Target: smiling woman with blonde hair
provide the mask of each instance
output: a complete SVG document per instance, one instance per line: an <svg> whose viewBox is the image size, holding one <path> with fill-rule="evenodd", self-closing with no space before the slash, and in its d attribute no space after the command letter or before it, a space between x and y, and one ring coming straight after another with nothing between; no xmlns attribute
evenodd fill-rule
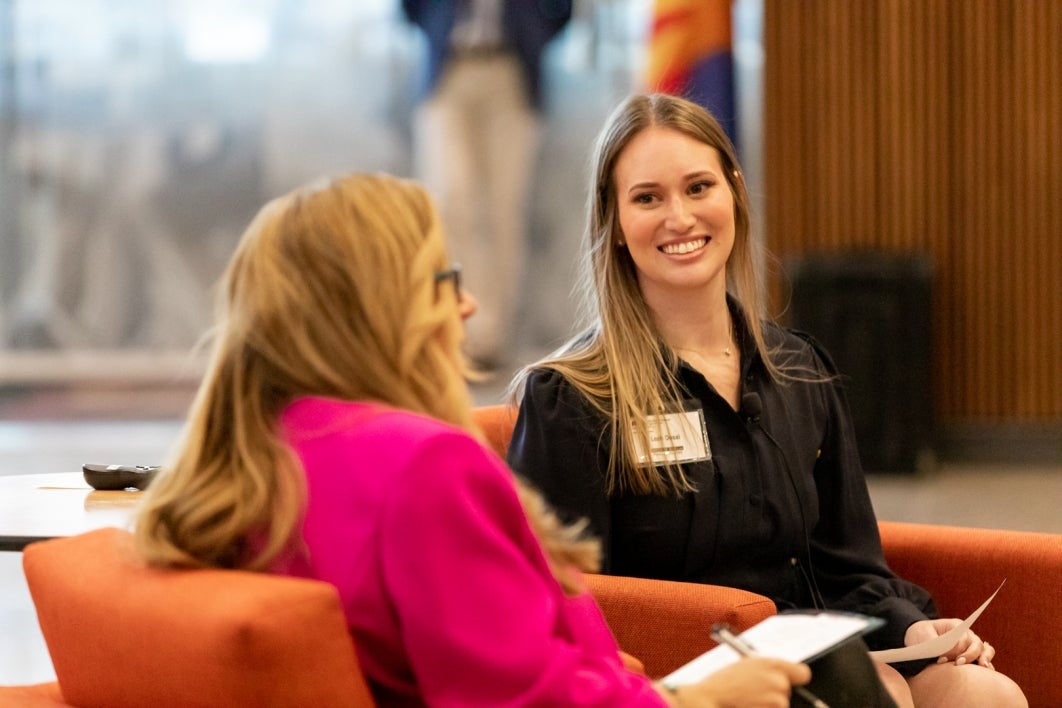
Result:
<svg viewBox="0 0 1062 708"><path fill-rule="evenodd" d="M940 617L928 591L897 576L886 564L850 418L844 385L828 354L810 336L784 328L768 317L763 293L762 254L751 236L749 199L734 147L713 115L701 105L667 94L629 96L616 108L601 131L593 154L580 286L585 296L584 326L560 350L520 371L511 388L521 404L507 456L512 468L535 485L564 517L586 519L603 547L603 573L740 587L771 598L779 608L850 611L880 618L885 624L866 638L871 650L922 643L952 629L960 620ZM937 661L875 667L900 705L1022 706L1026 699L1013 681L993 670L994 648L970 629ZM852 682L842 675L832 687ZM866 690L881 693L874 680Z"/></svg>
<svg viewBox="0 0 1062 708"><path fill-rule="evenodd" d="M674 695L626 669L598 609L581 585L579 569L596 568L598 545L553 519L536 496L524 490L474 429L462 355L463 321L475 310L475 301L460 288L460 269L449 262L435 209L420 185L390 176L358 174L299 189L266 205L247 228L225 273L210 364L191 410L177 453L149 489L136 525L137 546L150 563L167 566L243 568L321 579L337 586L367 681L380 705L541 706L690 705L715 705L768 697L781 706L792 682L807 681L807 667L766 659L746 660Z"/></svg>

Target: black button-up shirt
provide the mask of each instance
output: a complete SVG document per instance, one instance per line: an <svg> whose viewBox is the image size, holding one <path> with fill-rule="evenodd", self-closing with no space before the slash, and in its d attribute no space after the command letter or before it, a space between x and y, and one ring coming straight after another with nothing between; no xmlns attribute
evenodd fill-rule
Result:
<svg viewBox="0 0 1062 708"><path fill-rule="evenodd" d="M894 575L884 561L876 520L860 463L842 381L828 356L810 338L771 325L765 333L768 345L805 380L777 382L768 375L735 311L742 347L741 371L743 410L735 411L697 370L680 362L678 376L688 408L703 410L712 458L682 466L698 491L681 495L607 495L605 478L611 445L608 423L562 375L544 368L529 376L508 454L510 466L537 487L567 521L585 517L603 545L603 573L717 584L745 589L771 598L780 609L824 607L882 617L888 624L866 639L872 649L902 646L906 627L937 612L927 591Z"/></svg>

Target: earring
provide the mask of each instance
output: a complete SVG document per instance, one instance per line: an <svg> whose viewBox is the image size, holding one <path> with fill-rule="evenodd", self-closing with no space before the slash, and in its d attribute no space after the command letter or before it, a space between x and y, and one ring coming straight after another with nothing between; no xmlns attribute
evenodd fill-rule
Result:
<svg viewBox="0 0 1062 708"><path fill-rule="evenodd" d="M626 242L622 240L618 240L620 241L617 241L616 246L618 248L622 248L626 246Z"/></svg>

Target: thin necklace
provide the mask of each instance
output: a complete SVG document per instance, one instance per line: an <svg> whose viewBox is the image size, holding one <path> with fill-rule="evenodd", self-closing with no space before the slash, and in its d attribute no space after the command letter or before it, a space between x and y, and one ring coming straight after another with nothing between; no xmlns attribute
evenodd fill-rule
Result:
<svg viewBox="0 0 1062 708"><path fill-rule="evenodd" d="M727 357L732 356L732 347L734 340L734 327L733 318L728 314L729 325L728 332L729 336L727 344L722 353ZM671 347L678 351L697 353L697 349L675 346Z"/></svg>

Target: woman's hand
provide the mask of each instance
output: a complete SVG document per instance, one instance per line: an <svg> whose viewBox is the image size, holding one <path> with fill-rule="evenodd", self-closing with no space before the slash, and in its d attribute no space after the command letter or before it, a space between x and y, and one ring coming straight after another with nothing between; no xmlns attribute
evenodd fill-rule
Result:
<svg viewBox="0 0 1062 708"><path fill-rule="evenodd" d="M971 630L967 630L952 649L938 659L938 664L953 661L958 665L969 663L977 663L987 668L994 670L992 662L996 653L994 648ZM909 646L927 641L945 633L961 623L960 619L923 620L913 624L906 630L904 644Z"/></svg>
<svg viewBox="0 0 1062 708"><path fill-rule="evenodd" d="M792 685L802 685L810 681L811 673L807 665L794 663L772 658L752 657L743 659L716 672L699 683L680 686L676 692L662 692L670 705L676 708L727 708L731 707L768 708L788 708Z"/></svg>

